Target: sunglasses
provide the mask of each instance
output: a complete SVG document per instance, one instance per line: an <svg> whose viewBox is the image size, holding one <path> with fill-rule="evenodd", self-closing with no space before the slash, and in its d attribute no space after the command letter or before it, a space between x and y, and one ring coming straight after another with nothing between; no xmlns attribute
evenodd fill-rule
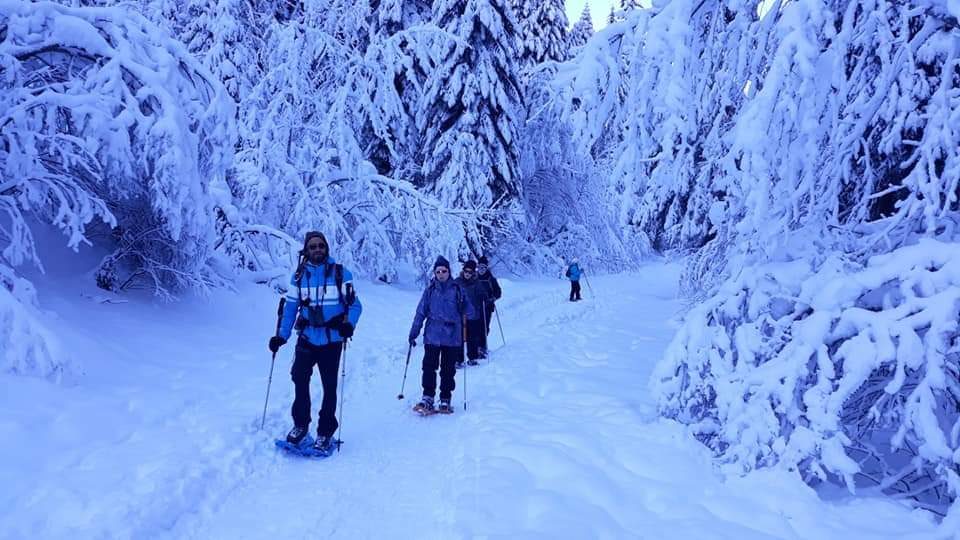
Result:
<svg viewBox="0 0 960 540"><path fill-rule="evenodd" d="M464 274L473 274L474 272L473 270L465 269L463 271Z"/></svg>
<svg viewBox="0 0 960 540"><path fill-rule="evenodd" d="M449 273L449 270L443 268L439 268L434 272L437 274L445 274Z"/></svg>

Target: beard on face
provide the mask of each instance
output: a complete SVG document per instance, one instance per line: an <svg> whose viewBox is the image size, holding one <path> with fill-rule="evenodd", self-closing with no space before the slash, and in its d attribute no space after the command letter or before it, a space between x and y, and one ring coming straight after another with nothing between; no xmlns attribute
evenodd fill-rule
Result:
<svg viewBox="0 0 960 540"><path fill-rule="evenodd" d="M322 262L327 256L327 249L320 249L322 250L310 251L309 254L309 258L311 263L318 264Z"/></svg>

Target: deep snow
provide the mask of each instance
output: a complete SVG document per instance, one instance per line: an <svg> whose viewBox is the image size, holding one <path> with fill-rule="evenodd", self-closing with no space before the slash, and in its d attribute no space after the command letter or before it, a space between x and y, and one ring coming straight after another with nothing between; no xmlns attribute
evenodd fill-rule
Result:
<svg viewBox="0 0 960 540"><path fill-rule="evenodd" d="M122 303L103 303L67 284L41 291L41 298L65 344L81 362L84 375L59 386L35 378L0 376L0 538L427 538L867 539L949 538L928 515L887 500L843 497L825 500L786 472L768 471L726 479L711 462L710 454L677 424L658 418L646 385L651 370L672 336L682 307L676 296L678 267L652 263L633 274L591 277L582 302L568 303L566 280L502 280L504 299L499 303L506 345L493 324L491 361L457 374L456 415L419 418L409 411L419 394L421 347L414 348L403 401L398 401L409 326L420 291L373 283L358 283L365 310L347 353L341 453L323 462L299 460L278 453L271 442L289 429L291 346L283 348L277 359L265 430L258 431L270 362L266 342L275 327L277 295L256 285L161 306L134 298Z"/></svg>

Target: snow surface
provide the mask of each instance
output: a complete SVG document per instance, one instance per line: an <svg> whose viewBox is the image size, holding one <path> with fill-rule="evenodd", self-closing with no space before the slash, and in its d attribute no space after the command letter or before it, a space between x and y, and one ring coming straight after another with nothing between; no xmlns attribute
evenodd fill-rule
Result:
<svg viewBox="0 0 960 540"><path fill-rule="evenodd" d="M883 539L951 538L928 515L887 500L834 496L824 500L792 475L770 470L727 479L717 471L706 448L693 440L678 423L657 418L646 380L676 329L678 267L652 263L628 275L592 276L581 303L568 303L566 280L516 281L500 278L505 293L500 305L506 345L493 325L491 362L457 373L456 415L418 418L409 411L419 393L420 346L413 351L403 402L397 400L406 352L405 336L420 292L374 283L358 283L365 310L347 355L341 453L321 463L278 454L271 441L289 430L291 346L284 347L277 359L265 430L258 431L270 360L265 341L275 328L276 296L261 286L163 306L136 300L112 304L62 283L42 290L42 308L56 312L51 323L86 373L72 383L58 386L36 377L0 376L0 538L420 538Z"/></svg>

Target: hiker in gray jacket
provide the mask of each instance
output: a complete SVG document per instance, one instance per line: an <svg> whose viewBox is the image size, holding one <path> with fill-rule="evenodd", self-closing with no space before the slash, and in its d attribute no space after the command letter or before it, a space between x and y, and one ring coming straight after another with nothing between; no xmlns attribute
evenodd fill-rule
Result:
<svg viewBox="0 0 960 540"><path fill-rule="evenodd" d="M461 288L450 275L450 263L440 255L434 264L434 277L422 294L409 335L409 343L413 347L425 321L424 338L424 352L422 375L423 398L415 407L418 412L425 413L433 412L436 393L438 366L440 371L440 405L435 412L452 413L451 399L455 384L456 365L461 359L463 348L463 336L466 305L465 295Z"/></svg>

